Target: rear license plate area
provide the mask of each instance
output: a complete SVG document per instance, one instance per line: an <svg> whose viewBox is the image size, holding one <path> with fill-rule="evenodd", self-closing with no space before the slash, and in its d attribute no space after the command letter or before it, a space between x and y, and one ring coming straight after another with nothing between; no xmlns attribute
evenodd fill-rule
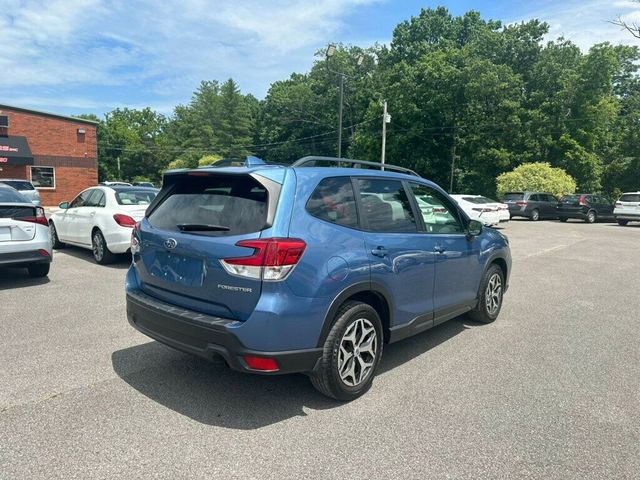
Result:
<svg viewBox="0 0 640 480"><path fill-rule="evenodd" d="M154 262L150 271L151 275L169 282L191 287L199 287L203 285L205 273L204 263L202 259L177 254L169 252L158 251Z"/></svg>

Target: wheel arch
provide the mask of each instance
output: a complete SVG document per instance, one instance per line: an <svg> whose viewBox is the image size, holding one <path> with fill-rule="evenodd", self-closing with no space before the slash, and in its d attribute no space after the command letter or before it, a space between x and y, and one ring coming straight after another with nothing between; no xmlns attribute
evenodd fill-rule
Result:
<svg viewBox="0 0 640 480"><path fill-rule="evenodd" d="M370 282L362 282L348 287L341 291L332 302L325 317L317 346L322 347L336 319L335 316L342 305L348 301L359 301L367 304L376 310L382 321L384 341L388 343L390 336L390 328L392 324L392 305L391 296L385 287L379 284Z"/></svg>

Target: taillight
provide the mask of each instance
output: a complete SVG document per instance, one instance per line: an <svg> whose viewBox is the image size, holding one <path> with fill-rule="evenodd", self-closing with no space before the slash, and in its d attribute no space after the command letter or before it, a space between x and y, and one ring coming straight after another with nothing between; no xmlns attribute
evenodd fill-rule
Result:
<svg viewBox="0 0 640 480"><path fill-rule="evenodd" d="M587 205L586 202L584 195L581 195L579 198L579 205L581 206L585 206Z"/></svg>
<svg viewBox="0 0 640 480"><path fill-rule="evenodd" d="M24 217L16 218L15 220L23 221L32 223L36 223L41 225L48 226L48 221L46 217L44 209L41 207L35 207L36 213L34 217Z"/></svg>
<svg viewBox="0 0 640 480"><path fill-rule="evenodd" d="M117 224L123 227L133 228L136 224L136 220L131 217L127 215L121 214L114 214L113 217Z"/></svg>
<svg viewBox="0 0 640 480"><path fill-rule="evenodd" d="M268 239L242 240L236 243L237 246L255 249L253 254L245 257L223 259L219 260L228 273L242 277L272 281L283 280L297 264L305 251L306 244L303 240L287 238L270 238Z"/></svg>
<svg viewBox="0 0 640 480"><path fill-rule="evenodd" d="M479 212L486 213L494 211L490 208L472 208L472 210Z"/></svg>
<svg viewBox="0 0 640 480"><path fill-rule="evenodd" d="M528 202L526 201L517 201L514 203L518 206L522 206L526 207L528 204Z"/></svg>

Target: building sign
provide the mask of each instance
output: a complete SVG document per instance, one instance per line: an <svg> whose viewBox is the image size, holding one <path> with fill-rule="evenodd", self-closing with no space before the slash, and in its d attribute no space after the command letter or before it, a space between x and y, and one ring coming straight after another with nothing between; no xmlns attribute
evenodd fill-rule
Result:
<svg viewBox="0 0 640 480"><path fill-rule="evenodd" d="M4 137L0 136L0 164L25 165L33 165L33 158L26 138L22 136L10 136Z"/></svg>

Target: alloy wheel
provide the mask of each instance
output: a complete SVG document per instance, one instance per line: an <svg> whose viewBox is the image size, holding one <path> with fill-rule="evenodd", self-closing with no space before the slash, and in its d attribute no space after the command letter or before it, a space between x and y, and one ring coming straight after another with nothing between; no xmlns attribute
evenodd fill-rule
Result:
<svg viewBox="0 0 640 480"><path fill-rule="evenodd" d="M500 308L502 297L502 279L498 273L494 273L490 278L486 288L485 297L485 301L486 305L487 313L492 316L496 314Z"/></svg>
<svg viewBox="0 0 640 480"><path fill-rule="evenodd" d="M349 325L344 334L340 342L338 358L338 372L340 377L344 384L353 387L357 386L367 380L373 370L376 360L378 345L378 339L376 330L372 323L366 318L359 318Z"/></svg>
<svg viewBox="0 0 640 480"><path fill-rule="evenodd" d="M101 261L104 255L104 245L101 234L98 232L96 232L93 237L93 243L92 247L94 258L99 262Z"/></svg>

